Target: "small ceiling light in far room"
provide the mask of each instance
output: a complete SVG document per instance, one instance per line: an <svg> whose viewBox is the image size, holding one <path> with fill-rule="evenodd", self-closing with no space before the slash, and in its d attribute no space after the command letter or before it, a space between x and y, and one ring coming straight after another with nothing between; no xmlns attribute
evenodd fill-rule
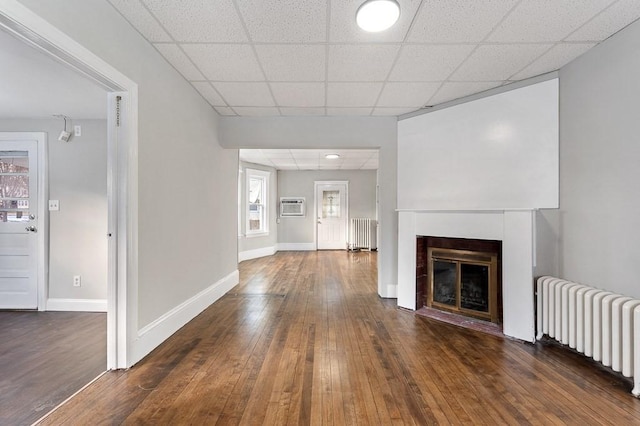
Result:
<svg viewBox="0 0 640 426"><path fill-rule="evenodd" d="M339 159L341 155L333 153L331 154L326 154L325 157L327 159L333 160L334 159Z"/></svg>
<svg viewBox="0 0 640 426"><path fill-rule="evenodd" d="M400 7L396 0L367 0L358 8L356 15L356 21L359 27L365 31L370 32L378 32L386 30L396 23L400 15Z"/></svg>

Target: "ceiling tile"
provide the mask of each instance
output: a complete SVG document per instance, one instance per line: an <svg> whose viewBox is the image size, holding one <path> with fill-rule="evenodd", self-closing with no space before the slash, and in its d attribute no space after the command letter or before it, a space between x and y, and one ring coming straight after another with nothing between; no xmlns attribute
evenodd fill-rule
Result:
<svg viewBox="0 0 640 426"><path fill-rule="evenodd" d="M239 152L240 158L245 161L250 160L255 160L268 161L267 157L259 150L255 149L240 149Z"/></svg>
<svg viewBox="0 0 640 426"><path fill-rule="evenodd" d="M237 115L232 108L228 107L215 107L214 109L222 116L233 116Z"/></svg>
<svg viewBox="0 0 640 426"><path fill-rule="evenodd" d="M416 18L407 41L414 42L443 43L461 42L465 43L482 41L519 0L449 0L445 1L439 0L425 0Z"/></svg>
<svg viewBox="0 0 640 426"><path fill-rule="evenodd" d="M640 18L640 1L636 0L619 0L583 26L567 37L566 41L598 41L603 40L639 18Z"/></svg>
<svg viewBox="0 0 640 426"><path fill-rule="evenodd" d="M584 53L596 44L558 44L551 49L527 67L510 78L510 80L520 80L546 73L552 71L557 70L571 61Z"/></svg>
<svg viewBox="0 0 640 426"><path fill-rule="evenodd" d="M192 82L193 85L200 94L213 106L224 106L228 105L225 102L215 90L210 83L206 82Z"/></svg>
<svg viewBox="0 0 640 426"><path fill-rule="evenodd" d="M301 43L308 42L326 42L326 18L327 6L325 0L284 0L276 1L254 0L236 0L253 42L272 42L276 43L285 42Z"/></svg>
<svg viewBox="0 0 640 426"><path fill-rule="evenodd" d="M399 42L403 41L421 0L399 0L401 11L399 20L394 26L387 30L382 32L376 33L367 32L362 30L357 26L355 18L357 10L364 1L346 1L342 0L338 1L333 0L331 4L330 42Z"/></svg>
<svg viewBox="0 0 640 426"><path fill-rule="evenodd" d="M420 83L398 82L391 82L385 84L376 107L423 107L439 87L442 83Z"/></svg>
<svg viewBox="0 0 640 426"><path fill-rule="evenodd" d="M289 149L262 149L259 151L261 151L263 155L272 156L276 157L279 156L291 157L291 153Z"/></svg>
<svg viewBox="0 0 640 426"><path fill-rule="evenodd" d="M293 168L297 169L298 165L297 166L296 162L291 159L289 160L277 159L273 159L272 162L276 168L284 169L287 168Z"/></svg>
<svg viewBox="0 0 640 426"><path fill-rule="evenodd" d="M546 44L515 44L511 45L481 45L458 70L451 76L450 80L455 81L494 81L505 80L532 62L553 45Z"/></svg>
<svg viewBox="0 0 640 426"><path fill-rule="evenodd" d="M325 107L313 107L309 108L295 107L280 107L280 110L283 116L322 116L326 115Z"/></svg>
<svg viewBox="0 0 640 426"><path fill-rule="evenodd" d="M428 101L427 105L435 105L457 99L497 87L502 85L502 81L498 82L445 82L438 92L430 99Z"/></svg>
<svg viewBox="0 0 640 426"><path fill-rule="evenodd" d="M183 49L204 74L207 79L215 81L260 81L264 79L252 49L249 45L223 44L188 44L182 45Z"/></svg>
<svg viewBox="0 0 640 426"><path fill-rule="evenodd" d="M233 4L231 0L217 0L213 2L209 0L189 0L188 3L181 1L153 0L142 0L164 27L173 37L177 42L242 42L247 40L243 27Z"/></svg>
<svg viewBox="0 0 640 426"><path fill-rule="evenodd" d="M221 94L228 104L232 106L237 110L235 106L275 106L270 90L266 83L262 82L251 82L247 83L229 82L218 82L213 84L217 91Z"/></svg>
<svg viewBox="0 0 640 426"><path fill-rule="evenodd" d="M325 83L297 83L271 83L271 88L276 101L277 105L285 107L315 107L324 106L325 102Z"/></svg>
<svg viewBox="0 0 640 426"><path fill-rule="evenodd" d="M369 116L374 108L368 107L343 108L335 107L327 108L327 115L332 116Z"/></svg>
<svg viewBox="0 0 640 426"><path fill-rule="evenodd" d="M505 19L486 40L493 42L534 42L557 41L562 40L615 0L523 0Z"/></svg>
<svg viewBox="0 0 640 426"><path fill-rule="evenodd" d="M329 47L328 70L328 81L384 81L386 78L393 64L400 46L401 45L332 45Z"/></svg>
<svg viewBox="0 0 640 426"><path fill-rule="evenodd" d="M144 37L151 42L167 42L172 41L170 36L142 4L136 0L108 0Z"/></svg>
<svg viewBox="0 0 640 426"><path fill-rule="evenodd" d="M256 45L255 48L259 59L265 72L267 79L271 81L325 81L325 65L326 47L323 45Z"/></svg>
<svg viewBox="0 0 640 426"><path fill-rule="evenodd" d="M300 166L310 167L311 166L316 166L319 164L319 160L317 158L315 159L309 159L295 157L296 164Z"/></svg>
<svg viewBox="0 0 640 426"><path fill-rule="evenodd" d="M464 61L474 49L475 45L448 45L444 46L426 45L405 45L402 49L395 65L389 77L389 81L440 81L444 80Z"/></svg>
<svg viewBox="0 0 640 426"><path fill-rule="evenodd" d="M345 160L354 161L364 161L370 158L376 154L370 151L366 150L360 150L354 149L352 150L345 150L340 152L340 154Z"/></svg>
<svg viewBox="0 0 640 426"><path fill-rule="evenodd" d="M156 48L170 64L174 66L187 80L204 80L205 78L185 54L176 44L161 43L159 44L153 44Z"/></svg>
<svg viewBox="0 0 640 426"><path fill-rule="evenodd" d="M238 115L243 116L279 116L280 114L278 108L272 107L234 107L234 109Z"/></svg>
<svg viewBox="0 0 640 426"><path fill-rule="evenodd" d="M408 108L393 108L375 107L372 113L373 116L397 116L418 110L419 108L414 107Z"/></svg>
<svg viewBox="0 0 640 426"><path fill-rule="evenodd" d="M327 107L366 107L374 104L384 83L328 83L327 102Z"/></svg>
<svg viewBox="0 0 640 426"><path fill-rule="evenodd" d="M297 159L316 159L316 161L319 157L319 153L317 150L305 149L292 149L290 150L289 150L292 156L293 156Z"/></svg>

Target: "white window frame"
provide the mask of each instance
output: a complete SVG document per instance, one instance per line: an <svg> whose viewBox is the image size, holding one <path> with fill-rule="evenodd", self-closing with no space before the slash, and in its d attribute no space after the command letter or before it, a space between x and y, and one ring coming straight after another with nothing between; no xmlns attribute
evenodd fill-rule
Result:
<svg viewBox="0 0 640 426"><path fill-rule="evenodd" d="M246 168L246 182L245 205L246 218L245 223L245 235L248 237L263 236L269 234L269 210L270 206L269 191L270 178L271 173L267 171ZM263 207L263 219L262 228L258 230L250 230L250 204L249 200L250 186L250 181L253 179L261 179L263 182L263 200L261 200L261 204Z"/></svg>

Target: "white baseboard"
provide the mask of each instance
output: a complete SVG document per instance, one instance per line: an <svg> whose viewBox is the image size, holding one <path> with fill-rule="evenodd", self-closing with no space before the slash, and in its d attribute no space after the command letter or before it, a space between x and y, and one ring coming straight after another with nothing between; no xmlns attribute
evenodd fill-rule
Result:
<svg viewBox="0 0 640 426"><path fill-rule="evenodd" d="M169 311L151 323L139 330L137 340L133 343L132 358L132 365L140 360L182 327L225 294L239 283L239 271L236 270L204 290Z"/></svg>
<svg viewBox="0 0 640 426"><path fill-rule="evenodd" d="M279 243L277 246L278 251L316 251L316 243Z"/></svg>
<svg viewBox="0 0 640 426"><path fill-rule="evenodd" d="M107 299L73 299L49 298L46 303L46 311L64 311L87 312L107 312Z"/></svg>
<svg viewBox="0 0 640 426"><path fill-rule="evenodd" d="M267 247L239 252L238 255L238 261L241 262L245 260L248 260L263 257L270 256L276 253L277 250L275 246Z"/></svg>
<svg viewBox="0 0 640 426"><path fill-rule="evenodd" d="M394 284L389 284L387 285L386 286L386 294L382 295L379 295L383 298L396 298L397 300L398 294L397 296L398 286Z"/></svg>

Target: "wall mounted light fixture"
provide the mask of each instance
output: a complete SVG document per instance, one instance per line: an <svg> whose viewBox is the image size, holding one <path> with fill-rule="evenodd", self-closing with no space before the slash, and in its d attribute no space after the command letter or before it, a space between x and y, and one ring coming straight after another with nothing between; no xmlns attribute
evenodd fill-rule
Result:
<svg viewBox="0 0 640 426"><path fill-rule="evenodd" d="M66 116L61 114L57 114L53 116L55 117L64 119L64 130L62 130L58 138L58 140L63 142L67 142L70 140L71 134L71 133L67 131L67 119L70 118Z"/></svg>

